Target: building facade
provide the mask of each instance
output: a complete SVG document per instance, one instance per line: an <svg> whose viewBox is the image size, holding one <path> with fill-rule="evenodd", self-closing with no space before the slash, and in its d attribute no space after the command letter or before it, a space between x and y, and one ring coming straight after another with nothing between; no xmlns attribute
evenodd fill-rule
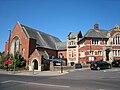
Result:
<svg viewBox="0 0 120 90"><path fill-rule="evenodd" d="M67 59L69 63L76 63L76 62L84 64L88 63L92 61L104 60L105 61L112 62L114 60L120 60L120 27L119 25L115 25L115 27L109 30L103 30L99 29L99 25L97 23L94 25L94 29L92 29L88 30L86 34L82 37L82 34L80 33L77 34L73 33L71 35L73 34L73 38L75 34L76 38L77 36L76 40L74 37L74 39L72 38L67 40L67 45L70 45L68 46L67 47Z"/></svg>
<svg viewBox="0 0 120 90"><path fill-rule="evenodd" d="M81 31L79 32L71 32L67 37L67 38L66 42L62 42L59 38L34 29L27 26L21 24L17 22L5 46L5 55L10 54L15 54L15 52L18 52L25 58L26 62L26 67L28 67L30 71L33 69L33 65L34 67L34 69L40 71L43 69L44 61L47 60L54 59L58 59L61 54L63 57L62 59L66 60L67 64L72 66L76 63L80 63L84 64L88 63L92 61L104 60L105 61L112 62L112 60L120 60L120 27L119 25L115 25L115 27L109 30L103 30L99 29L99 25L97 23L95 24L93 29L89 29L83 37Z"/></svg>
<svg viewBox="0 0 120 90"><path fill-rule="evenodd" d="M34 70L38 70L39 71L43 70L43 66L44 68L47 63L49 64L50 63L46 61L54 58L58 58L60 53L61 56L61 54L65 57L62 59L66 59L67 58L66 55L66 43L62 42L61 41L59 38L53 36L40 31L34 29L21 24L18 22L17 22L7 42L6 41L5 50L5 55L10 54L14 55L16 52L20 52L18 53L25 58L26 62L26 68L29 68L30 71L32 71L34 66Z"/></svg>

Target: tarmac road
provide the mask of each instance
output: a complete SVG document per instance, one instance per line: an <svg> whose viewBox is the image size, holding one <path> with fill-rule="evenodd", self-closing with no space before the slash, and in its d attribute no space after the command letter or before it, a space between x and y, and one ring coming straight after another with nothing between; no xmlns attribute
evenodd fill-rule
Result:
<svg viewBox="0 0 120 90"><path fill-rule="evenodd" d="M120 90L120 68L115 68L111 69L108 69L99 71L91 70L82 70L84 71L79 70L73 71L67 74L59 76L28 76L16 75L0 74L0 90Z"/></svg>

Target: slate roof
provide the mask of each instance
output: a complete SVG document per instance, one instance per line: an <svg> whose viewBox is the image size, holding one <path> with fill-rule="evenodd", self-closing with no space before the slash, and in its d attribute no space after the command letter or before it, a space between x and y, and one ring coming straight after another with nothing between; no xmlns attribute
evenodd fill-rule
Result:
<svg viewBox="0 0 120 90"><path fill-rule="evenodd" d="M66 45L67 46L66 44L68 43L64 42L57 42L56 45L57 50L66 50L67 49Z"/></svg>
<svg viewBox="0 0 120 90"><path fill-rule="evenodd" d="M69 39L73 39L77 37L79 33L80 32L70 32L70 34L68 36Z"/></svg>
<svg viewBox="0 0 120 90"><path fill-rule="evenodd" d="M107 38L107 34L110 32L106 30L97 30L91 29L89 30L88 31L84 36L84 37L88 37L101 38Z"/></svg>
<svg viewBox="0 0 120 90"><path fill-rule="evenodd" d="M56 48L56 43L60 42L59 43L62 41L58 38L53 36L40 31L34 29L24 25L20 24L24 32L27 37L27 38L31 38L36 39L38 45L41 47L52 49L58 50L56 49L59 48L59 47ZM59 45L58 44L58 46L59 46Z"/></svg>
<svg viewBox="0 0 120 90"><path fill-rule="evenodd" d="M46 59L48 59L49 58L47 52L43 51L41 51L37 50L39 54L40 55L44 57Z"/></svg>
<svg viewBox="0 0 120 90"><path fill-rule="evenodd" d="M73 39L78 38L82 38L82 34L80 30L79 32L70 32L68 36L68 39Z"/></svg>

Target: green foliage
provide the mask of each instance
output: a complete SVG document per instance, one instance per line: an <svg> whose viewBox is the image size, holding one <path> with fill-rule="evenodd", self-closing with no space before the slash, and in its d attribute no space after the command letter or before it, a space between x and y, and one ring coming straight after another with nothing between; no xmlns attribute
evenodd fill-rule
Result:
<svg viewBox="0 0 120 90"><path fill-rule="evenodd" d="M25 61L24 57L23 57L20 55L19 54L17 51L14 56L14 60L16 67L22 68L23 67L24 67L26 62Z"/></svg>
<svg viewBox="0 0 120 90"><path fill-rule="evenodd" d="M14 55L14 57L12 54L4 56L1 56L0 61L0 69L6 68L5 67L4 62L6 61L4 60L11 59L12 60L12 64L8 65L8 70L13 70L14 68L14 67L18 69L20 68L24 68L26 64L26 62L24 58L24 56L23 58L20 54L19 56L19 52L16 52ZM7 67L7 66L6 65L6 67Z"/></svg>
<svg viewBox="0 0 120 90"><path fill-rule="evenodd" d="M8 69L11 70L15 69L14 68L14 64L10 64L12 65L8 65Z"/></svg>
<svg viewBox="0 0 120 90"><path fill-rule="evenodd" d="M0 63L3 63L5 59L5 57L3 56L1 56L0 61Z"/></svg>
<svg viewBox="0 0 120 90"><path fill-rule="evenodd" d="M4 65L2 64L0 64L0 69L3 69L4 67Z"/></svg>
<svg viewBox="0 0 120 90"><path fill-rule="evenodd" d="M0 59L0 69L3 69L4 67L5 56L4 58L3 54Z"/></svg>

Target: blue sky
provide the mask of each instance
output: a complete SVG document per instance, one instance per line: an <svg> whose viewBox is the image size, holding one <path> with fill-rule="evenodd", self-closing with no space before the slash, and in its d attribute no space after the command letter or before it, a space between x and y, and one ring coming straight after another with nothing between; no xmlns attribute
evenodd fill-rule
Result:
<svg viewBox="0 0 120 90"><path fill-rule="evenodd" d="M87 31L88 29L92 29L95 22L99 23L100 30L101 29L109 30L112 28L117 24L120 24L120 0L0 0L0 52L4 51L5 42L8 40L9 33L9 29L13 30L14 27L17 21L19 21L19 23L23 24L36 29L44 32L50 34L59 38L63 41L67 41L66 40L67 35L71 32L75 32L82 31L83 36Z"/></svg>

